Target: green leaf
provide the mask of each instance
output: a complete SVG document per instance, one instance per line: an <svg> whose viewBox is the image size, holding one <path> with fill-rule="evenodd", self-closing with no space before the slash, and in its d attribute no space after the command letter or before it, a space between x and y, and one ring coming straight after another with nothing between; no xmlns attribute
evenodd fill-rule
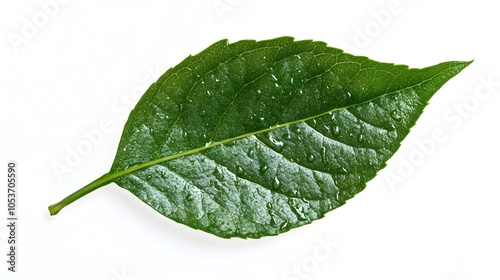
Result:
<svg viewBox="0 0 500 280"><path fill-rule="evenodd" d="M170 69L149 88L131 113L125 126L113 165L108 173L48 209L53 214L83 195L112 182L129 191L163 215L180 223L226 238L232 237L253 238L278 234L322 218L329 211L342 205L365 187L396 151L434 93L447 81L471 62L447 62L421 69L410 69L406 66L377 62L364 57L354 56L316 41L294 41L290 36L264 41L241 41L231 44L224 40L215 43L197 55L189 57L175 67Z"/></svg>

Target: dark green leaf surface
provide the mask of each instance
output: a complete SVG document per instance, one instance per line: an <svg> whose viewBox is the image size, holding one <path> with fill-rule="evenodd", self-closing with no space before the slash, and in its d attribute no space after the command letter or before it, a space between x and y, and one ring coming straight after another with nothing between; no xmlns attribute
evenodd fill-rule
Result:
<svg viewBox="0 0 500 280"><path fill-rule="evenodd" d="M132 112L125 127L115 160L109 173L98 179L97 187L113 182L128 190L163 215L183 224L223 237L257 238L281 233L319 219L365 188L366 182L373 178L395 152L423 110L431 96L447 81L467 66L470 62L448 62L421 69L410 69L406 66L375 62L365 57L353 56L315 41L296 41L288 37L264 41L241 41L231 44L225 40L217 42L199 54L188 58L167 72L149 88Z"/></svg>

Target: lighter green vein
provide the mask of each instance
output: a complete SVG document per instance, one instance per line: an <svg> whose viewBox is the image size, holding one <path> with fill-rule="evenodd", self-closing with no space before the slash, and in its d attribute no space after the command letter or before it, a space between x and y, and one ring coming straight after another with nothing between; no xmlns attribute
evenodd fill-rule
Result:
<svg viewBox="0 0 500 280"><path fill-rule="evenodd" d="M357 104L352 104L348 106L334 109L317 115L302 119L272 126L261 130L237 136L220 141L208 143L204 146L182 152L153 160L113 173L108 173L107 179L110 181L133 172L164 162L176 159L182 157L192 155L217 146L251 136L270 131L287 126L303 122L327 115L334 112L346 109L366 103L369 103L376 99L393 94L419 86L424 83L427 82L446 70L442 70L429 78L411 86L387 93Z"/></svg>

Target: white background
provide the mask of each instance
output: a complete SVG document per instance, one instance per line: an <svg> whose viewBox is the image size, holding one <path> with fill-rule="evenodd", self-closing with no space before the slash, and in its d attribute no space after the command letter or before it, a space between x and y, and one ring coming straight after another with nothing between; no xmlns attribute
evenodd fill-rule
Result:
<svg viewBox="0 0 500 280"><path fill-rule="evenodd" d="M491 1L434 1L386 0L344 1L341 5L333 1L212 1L4 1L0 1L0 71L1 177L5 179L7 160L16 160L19 166L18 213L18 273L8 272L6 261L6 225L0 226L0 279L103 279L107 280L184 279L416 279L436 280L500 279L500 187L498 180L500 97L498 10ZM221 239L174 222L161 216L126 191L111 185L96 191L50 218L47 207L106 172L111 165L125 120L136 91L141 92L165 70L220 39L227 38L232 42L242 39L268 39L284 35L324 41L330 45L377 60L423 67L450 60L476 60L439 91L387 167L356 197L321 220L279 236L257 240ZM85 135L93 133L94 142L78 162L72 152L90 143ZM1 183L0 212L6 214L6 183ZM444 139L432 140L433 131L441 131ZM54 166L66 166L66 174L56 173ZM111 129L100 129L102 121L111 124ZM321 244L334 243L327 251Z"/></svg>

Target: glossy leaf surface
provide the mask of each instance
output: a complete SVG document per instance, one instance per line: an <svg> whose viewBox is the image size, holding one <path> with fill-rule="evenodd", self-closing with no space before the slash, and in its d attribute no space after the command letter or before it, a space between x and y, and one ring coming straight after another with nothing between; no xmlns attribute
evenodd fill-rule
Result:
<svg viewBox="0 0 500 280"><path fill-rule="evenodd" d="M257 238L281 233L319 219L362 190L396 151L434 93L447 81L467 66L470 62L448 62L421 69L410 69L406 66L377 62L364 57L349 55L322 42L296 41L288 37L264 41L241 41L231 44L224 40L216 43L197 55L189 57L163 75L147 91L131 113L124 129L115 160L109 173L97 180L96 187L112 182L128 190L163 215L183 224L223 237Z"/></svg>

